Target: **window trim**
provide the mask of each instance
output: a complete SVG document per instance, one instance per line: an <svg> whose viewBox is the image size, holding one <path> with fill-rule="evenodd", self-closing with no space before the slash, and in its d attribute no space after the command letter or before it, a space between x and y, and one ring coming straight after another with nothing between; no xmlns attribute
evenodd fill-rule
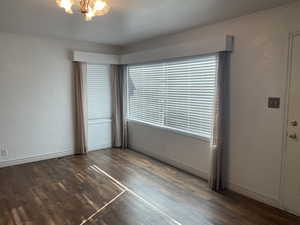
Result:
<svg viewBox="0 0 300 225"><path fill-rule="evenodd" d="M133 123L149 127L162 130L165 131L169 131L173 133L189 137L196 139L198 139L204 142L209 143L211 142L211 138L202 136L197 134L186 131L179 129L169 127L165 126L160 126L155 124L149 123L142 121L135 120L131 119L127 119L128 124L129 123Z"/></svg>
<svg viewBox="0 0 300 225"><path fill-rule="evenodd" d="M126 118L126 122L131 122L142 125L171 132L185 136L186 136L201 140L207 143L211 143L213 136L209 137L197 134L184 130L174 128L165 126L161 126L156 124L145 122L143 121ZM128 79L129 73L129 68L130 66L134 66L149 65L157 63L170 63L185 60L191 59L199 57L207 57L216 56L217 64L216 72L217 71L219 70L219 54L215 52L214 53L210 53L202 54L191 56L178 57L170 59L164 59L149 61L143 63L139 63L127 64L126 66L126 70L127 78L125 79ZM127 107L127 116L128 118L129 108L129 97L127 93L126 95ZM126 92L128 92L128 84L126 80ZM215 108L214 106L214 110L215 112ZM213 130L213 125L212 128Z"/></svg>

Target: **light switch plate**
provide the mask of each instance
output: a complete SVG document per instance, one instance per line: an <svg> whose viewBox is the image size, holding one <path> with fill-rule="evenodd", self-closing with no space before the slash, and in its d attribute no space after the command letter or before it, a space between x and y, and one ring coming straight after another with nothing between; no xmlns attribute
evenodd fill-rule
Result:
<svg viewBox="0 0 300 225"><path fill-rule="evenodd" d="M280 108L280 98L278 97L269 97L268 100L268 108L271 108L276 109Z"/></svg>

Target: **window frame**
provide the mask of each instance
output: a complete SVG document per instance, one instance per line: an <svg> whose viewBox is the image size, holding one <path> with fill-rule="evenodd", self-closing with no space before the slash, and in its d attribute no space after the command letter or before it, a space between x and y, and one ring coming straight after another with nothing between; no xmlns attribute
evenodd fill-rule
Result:
<svg viewBox="0 0 300 225"><path fill-rule="evenodd" d="M191 132L190 131L174 128L167 126L160 126L160 125L135 119L130 119L129 116L129 111L130 106L129 101L128 90L129 66L149 65L157 63L165 63L174 62L178 61L191 59L201 57L206 57L215 56L216 58L217 65L216 66L216 72L215 87L217 87L217 75L219 68L219 54L217 53L212 53L210 54L198 55L196 56L182 57L174 59L170 59L155 61L148 62L135 64L131 64L126 66L126 71L127 75L126 80L127 85L126 86L126 90L127 112L127 116L126 120L129 122L137 124L144 126L151 127L157 129L163 130L164 131L168 131L173 133L182 135L190 137L201 140L205 142L210 143L212 138L213 128L213 123L211 126L211 137L209 137ZM213 112L215 111L215 103L214 105ZM214 98L214 103L215 101L215 96Z"/></svg>

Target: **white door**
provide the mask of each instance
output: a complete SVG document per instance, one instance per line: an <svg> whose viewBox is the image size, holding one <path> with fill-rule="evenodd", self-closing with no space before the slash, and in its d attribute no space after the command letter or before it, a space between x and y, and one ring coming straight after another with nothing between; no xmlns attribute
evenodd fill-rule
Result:
<svg viewBox="0 0 300 225"><path fill-rule="evenodd" d="M287 132L286 153L286 160L284 182L283 205L285 209L295 214L300 215L300 32L299 35L295 35L291 42L290 82L289 91L289 99Z"/></svg>
<svg viewBox="0 0 300 225"><path fill-rule="evenodd" d="M108 148L112 147L111 128L111 93L110 89L109 66L107 65L99 65L87 64L87 98L88 108L88 150L90 151Z"/></svg>

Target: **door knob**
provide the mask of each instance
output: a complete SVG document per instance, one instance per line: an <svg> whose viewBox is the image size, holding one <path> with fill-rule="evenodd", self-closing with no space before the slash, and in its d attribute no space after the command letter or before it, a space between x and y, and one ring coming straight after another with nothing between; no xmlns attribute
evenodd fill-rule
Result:
<svg viewBox="0 0 300 225"><path fill-rule="evenodd" d="M296 133L292 133L294 134L289 134L289 138L293 139L297 139L297 137Z"/></svg>
<svg viewBox="0 0 300 225"><path fill-rule="evenodd" d="M298 122L296 121L292 121L291 120L290 125L296 127L294 126L298 126Z"/></svg>

